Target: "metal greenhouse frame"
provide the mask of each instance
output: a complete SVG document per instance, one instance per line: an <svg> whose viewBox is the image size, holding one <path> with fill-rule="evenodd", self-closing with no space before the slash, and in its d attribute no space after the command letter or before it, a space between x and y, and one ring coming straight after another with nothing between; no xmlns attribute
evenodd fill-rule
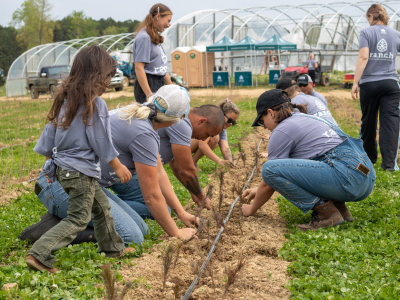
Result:
<svg viewBox="0 0 400 300"><path fill-rule="evenodd" d="M227 35L238 42L247 35L261 42L276 34L289 41L297 44L297 49L317 49L325 51L334 51L336 55L336 69L348 69L354 68L358 49L359 33L361 29L368 26L365 13L370 5L378 2L369 0L365 1L358 0L352 3L342 1L325 4L312 3L293 5L278 5L267 7L252 7L236 9L212 9L197 11L187 15L177 20L163 33L165 41L163 45L169 59L172 51L178 47L207 46ZM11 66L7 78L6 88L8 97L24 95L27 93L26 87L27 77L39 74L41 67L59 64L71 64L75 56L82 48L92 44L99 44L109 52L120 57L124 61L132 62L132 47L134 40L132 32L121 34L86 38L41 45L28 50L15 60ZM390 17L389 27L400 30L400 0L385 0L378 3L385 7ZM247 57L244 53L236 52L230 56L230 61L222 54L216 55L216 60L232 69L233 62L241 64L246 63ZM263 53L259 52L258 59L262 59ZM259 62L252 65L260 65Z"/></svg>

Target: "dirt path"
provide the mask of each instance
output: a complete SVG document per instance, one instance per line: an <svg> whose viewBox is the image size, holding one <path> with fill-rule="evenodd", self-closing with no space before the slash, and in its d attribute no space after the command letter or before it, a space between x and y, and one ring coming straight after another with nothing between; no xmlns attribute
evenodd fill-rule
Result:
<svg viewBox="0 0 400 300"><path fill-rule="evenodd" d="M191 299L288 299L291 293L282 286L287 282L287 267L290 263L279 259L278 250L284 241L283 233L286 233L285 223L279 214L276 202L271 200L252 217L244 218L240 216L239 211L240 202L238 202L228 223L227 228L228 233L224 232L218 243L208 268L193 293ZM208 219L211 224L209 231L209 239L207 226L200 235L198 240L194 240L182 246L176 268L170 271L167 281L167 286L163 294L162 290L162 264L161 253L169 243L178 240L165 237L165 242L154 247L151 254L144 254L139 258L132 261L133 266L123 265L120 271L126 281L137 279L137 287L129 292L127 299L174 299L173 291L174 281L178 280L182 283L179 289L179 299L183 296L202 264L219 229L211 212L203 210L200 216L204 220ZM237 194L231 187L236 186L241 188L249 176L255 162L255 151L259 139L260 133L256 131L243 139L242 146L246 154L246 167L241 159L238 163L238 169L224 173L223 200L220 214L224 218ZM225 268L235 267L242 255L245 259L245 265L239 274L239 280L229 288L229 292L223 297L225 289L226 279ZM219 178L220 170L215 174L211 175L210 184L214 186L212 200L214 208L218 208L220 189ZM260 160L253 179L248 187L252 188L257 187L261 179L260 174L260 169L264 160ZM261 153L266 151L267 142L263 142L260 148ZM195 213L191 203L185 208L190 212ZM216 286L214 291L212 280Z"/></svg>

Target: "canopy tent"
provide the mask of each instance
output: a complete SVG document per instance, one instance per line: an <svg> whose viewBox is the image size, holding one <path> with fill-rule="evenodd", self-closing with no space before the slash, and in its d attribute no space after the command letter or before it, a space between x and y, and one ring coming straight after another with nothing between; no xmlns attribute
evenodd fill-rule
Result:
<svg viewBox="0 0 400 300"><path fill-rule="evenodd" d="M215 43L211 45L206 47L206 52L224 52L229 51L228 48L231 44L232 45L237 43L232 39L228 37L225 35L222 39Z"/></svg>
<svg viewBox="0 0 400 300"><path fill-rule="evenodd" d="M288 41L284 40L284 39L277 35L273 35L272 37L265 41L257 44L255 46L255 50L277 50L278 52L278 62L279 72L281 72L280 50L297 50L297 45ZM269 63L269 59L268 57L268 61Z"/></svg>
<svg viewBox="0 0 400 300"><path fill-rule="evenodd" d="M255 50L295 50L297 49L297 45L288 41L287 41L276 35L275 35L263 42L259 43L255 45Z"/></svg>
<svg viewBox="0 0 400 300"><path fill-rule="evenodd" d="M260 42L248 36L245 36L243 39L238 42L234 44L228 45L228 50L231 51L242 51L255 50L255 46L259 44Z"/></svg>

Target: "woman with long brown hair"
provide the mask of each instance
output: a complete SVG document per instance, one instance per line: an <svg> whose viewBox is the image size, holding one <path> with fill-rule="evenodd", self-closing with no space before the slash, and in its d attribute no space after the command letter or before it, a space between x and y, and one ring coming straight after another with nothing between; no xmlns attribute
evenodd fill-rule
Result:
<svg viewBox="0 0 400 300"><path fill-rule="evenodd" d="M360 136L364 144L364 148L372 162L376 163L378 155L376 138L378 111L379 113L379 144L382 157L381 167L385 170L394 171L399 169L397 162L399 143L399 124L400 120L399 113L400 90L399 85L399 76L396 67L396 59L397 53L400 49L400 33L394 29L388 26L389 18L384 8L378 4L373 4L368 10L366 14L370 27L363 29L360 33L359 52L351 96L356 101L358 97L358 93L360 90L360 103L362 115L361 123Z"/></svg>
<svg viewBox="0 0 400 300"><path fill-rule="evenodd" d="M270 199L276 190L295 206L305 213L312 209L312 218L309 224L297 225L302 231L315 230L324 227L340 225L345 221L352 222L353 218L345 203L360 201L368 197L373 189L375 182L375 172L372 164L362 146L361 140L353 138L347 135L336 125L319 117L307 114L307 106L292 103L285 92L279 89L267 91L260 95L256 105L257 113L253 126L261 126L272 131L268 145L268 161L263 165L261 173L262 180L257 188L245 190L242 196L246 201L255 200L250 204L243 204L242 211L244 216L252 216ZM301 113L295 112L296 107Z"/></svg>
<svg viewBox="0 0 400 300"><path fill-rule="evenodd" d="M127 182L132 176L128 169L118 160L118 153L112 142L108 109L104 100L100 97L107 89L116 71L116 62L106 51L97 45L93 45L82 50L76 55L69 75L56 95L55 99L47 118L49 122L46 126L34 150L47 158L42 171L50 181L58 181L69 196L67 217L37 240L29 252L26 262L29 267L36 270L46 270L52 273L57 271L54 267L55 257L54 252L71 243L79 232L85 229L93 214L95 233L98 238L99 252L103 252L109 257L118 257L123 255L125 251L124 242L116 231L107 196L103 191L97 181L101 177L100 160L107 162L122 182Z"/></svg>
<svg viewBox="0 0 400 300"><path fill-rule="evenodd" d="M133 46L133 58L135 63L136 79L134 86L134 94L137 102L142 103L146 102L149 97L165 84L172 84L171 80L168 73L168 60L164 50L161 44L164 42L164 37L159 34L171 25L172 11L165 5L159 3L152 6L147 16L137 29Z"/></svg>

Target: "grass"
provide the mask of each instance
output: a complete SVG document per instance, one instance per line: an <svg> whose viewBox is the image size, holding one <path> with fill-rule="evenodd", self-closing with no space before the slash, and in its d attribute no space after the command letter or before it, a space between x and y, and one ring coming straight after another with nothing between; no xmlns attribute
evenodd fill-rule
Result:
<svg viewBox="0 0 400 300"><path fill-rule="evenodd" d="M27 242L18 240L18 236L23 229L40 220L40 216L44 214L46 210L34 193L23 194L8 205L1 206L0 215L0 269L0 287L7 283L18 283L18 290L0 291L0 299L100 299L104 293L100 274L102 271L100 267L110 262L117 281L121 283L122 277L117 273L122 264L135 264L134 259L143 253L150 251L153 245L161 241L158 237L165 232L155 221L146 220L151 232L146 237L142 246L132 245L136 250L133 254L129 254L123 259L110 259L101 254L97 254L97 244L87 243L66 247L56 252L57 258L55 267L63 270L53 275L30 270L24 262L31 245ZM0 118L0 126L6 126L18 136L27 137L33 129L23 128L28 124L43 122L43 114L48 111L51 101L43 100L26 100L21 102L17 101L11 101L6 103L0 102L0 113L9 112L8 123ZM250 124L249 117L254 117L255 109L255 100L239 99L238 105L244 111L237 126L231 127L228 131L228 137L232 145L237 144L241 136L247 133L243 130L249 128ZM15 146L7 151L1 150L2 159L1 164L6 165L5 153L9 154L9 162L13 154L12 169L11 174L18 176L20 171L21 158L24 152L32 156L36 155L32 152L35 142L30 142L26 148ZM176 194L184 205L189 201L190 196L187 191L174 176L170 168L166 165L166 169ZM213 162L203 158L198 162L203 171L199 173L199 179L202 187L207 186L209 176L215 169L217 165ZM127 97L111 100L107 93L105 99L110 110L115 107L118 103L125 104L133 100ZM23 117L27 109L32 116L42 113L42 117L36 119ZM202 105L205 99L192 99L192 106ZM42 165L43 158L38 156L38 160L33 163L35 167ZM30 170L28 164L24 166L26 173ZM34 137L38 138L41 133L41 128ZM215 152L222 157L219 149ZM182 222L178 221L178 226L183 226ZM235 147L231 146L234 153Z"/></svg>
<svg viewBox="0 0 400 300"><path fill-rule="evenodd" d="M375 188L371 195L365 200L360 202L347 204L355 219L355 223L349 223L333 228L321 229L315 232L303 232L296 228L296 224L307 223L310 218L309 214L305 215L299 210L282 197L278 198L280 212L286 221L290 232L286 236L288 240L280 251L282 258L292 262L288 269L289 273L293 278L287 286L292 293L292 299L400 299L400 246L399 242L400 234L400 226L399 222L400 208L399 190L400 186L400 172L386 172L380 169L380 159L376 164L375 169L377 178ZM339 116L333 112L342 130L354 137L358 136L358 125L351 119ZM358 104L349 99L349 104L358 109Z"/></svg>

